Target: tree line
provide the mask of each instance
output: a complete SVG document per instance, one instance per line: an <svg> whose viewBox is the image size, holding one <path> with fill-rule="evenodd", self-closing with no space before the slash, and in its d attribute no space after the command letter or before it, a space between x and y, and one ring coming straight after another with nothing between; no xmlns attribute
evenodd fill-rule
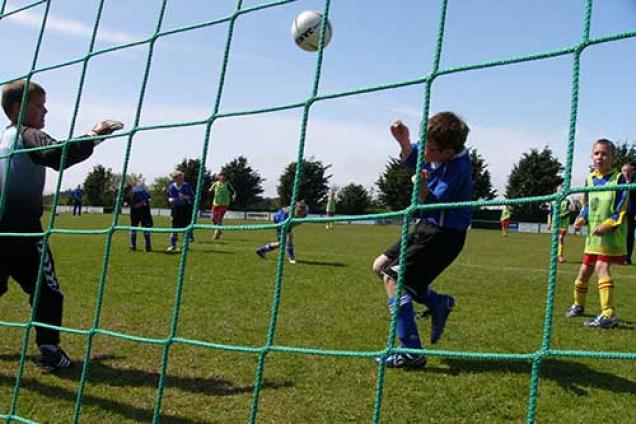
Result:
<svg viewBox="0 0 636 424"><path fill-rule="evenodd" d="M402 209L410 205L413 170L404 166L398 158L390 157L374 186L370 190L359 184L350 183L342 187L331 186L329 171L332 166L312 157L302 161L302 175L299 187L299 199L304 199L313 213L324 209L329 188L336 188L337 210L339 214L360 214ZM290 204L297 163L292 161L284 169L278 180L277 198L262 197L264 180L256 170L250 166L246 157L240 156L222 166L221 171L233 185L239 194L232 206L233 210L273 210ZM510 173L504 193L505 198L515 198L546 195L554 193L557 186L563 182L562 174L564 167L554 155L551 149L546 146L542 150L533 149L523 154ZM122 176L101 165L96 165L87 175L83 184L87 203L94 206L113 207ZM473 200L490 200L496 197L497 193L492 186L490 173L485 159L475 148L468 148L472 166L473 188ZM166 189L171 179L168 175L157 178L148 185L143 175L131 173L126 176L126 183L143 187L151 194L153 207L168 208ZM545 213L538 204L513 205L515 219L527 221L539 221L544 219ZM184 159L174 167L183 172L186 180L196 189L201 163L199 159ZM201 196L199 202L199 209L209 208L211 201L210 186L218 176L205 167L203 172ZM636 164L636 146L625 142L617 146L619 165L629 162Z"/></svg>

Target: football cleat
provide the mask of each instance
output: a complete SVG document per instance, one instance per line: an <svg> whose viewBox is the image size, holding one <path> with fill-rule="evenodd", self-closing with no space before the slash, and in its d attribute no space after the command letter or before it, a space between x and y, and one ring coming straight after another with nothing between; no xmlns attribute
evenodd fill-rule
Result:
<svg viewBox="0 0 636 424"><path fill-rule="evenodd" d="M596 327L606 329L614 328L618 326L618 318L615 316L611 317L607 317L601 314L593 319L584 322L584 326L589 327Z"/></svg>
<svg viewBox="0 0 636 424"><path fill-rule="evenodd" d="M584 306L576 304L572 304L569 308L565 315L567 319L568 318L572 318L575 317L582 316L584 312Z"/></svg>
<svg viewBox="0 0 636 424"><path fill-rule="evenodd" d="M36 364L41 368L49 372L51 372L60 369L69 368L72 366L72 362L68 356L59 346L55 346L52 348L45 346L40 346L41 356L36 360Z"/></svg>
<svg viewBox="0 0 636 424"><path fill-rule="evenodd" d="M447 319L455 304L455 299L451 296L445 295L443 300L435 307L431 309L431 329L430 338L431 344L437 343L441 337L445 327Z"/></svg>
<svg viewBox="0 0 636 424"><path fill-rule="evenodd" d="M385 358L379 357L376 358L376 363L381 364L383 360L385 365L388 368L394 368L417 369L425 366L427 362L427 358L423 355L406 354L398 353L389 356Z"/></svg>

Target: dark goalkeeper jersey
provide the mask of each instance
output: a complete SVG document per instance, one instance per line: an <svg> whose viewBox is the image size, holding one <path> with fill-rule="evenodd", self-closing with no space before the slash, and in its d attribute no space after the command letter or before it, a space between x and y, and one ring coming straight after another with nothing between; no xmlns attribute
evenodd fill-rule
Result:
<svg viewBox="0 0 636 424"><path fill-rule="evenodd" d="M42 131L31 128L24 128L21 135L19 135L13 156L0 158L0 189L6 195L4 209L0 216L0 232L42 232L40 218L43 212L42 201L42 194L45 182L46 167L60 170L62 152L62 148L53 148L21 153L20 150L45 146L53 146L60 143ZM65 169L86 159L92 154L94 146L93 141L69 143ZM1 132L0 143L0 156L4 156L11 150L16 136L16 126L10 126ZM8 169L8 177L5 181L5 173Z"/></svg>

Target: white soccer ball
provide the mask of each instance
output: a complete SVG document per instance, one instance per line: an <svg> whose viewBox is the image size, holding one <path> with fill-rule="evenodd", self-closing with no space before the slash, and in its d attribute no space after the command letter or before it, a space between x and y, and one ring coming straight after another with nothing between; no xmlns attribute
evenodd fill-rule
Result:
<svg viewBox="0 0 636 424"><path fill-rule="evenodd" d="M292 24L291 33L292 37L297 45L302 49L306 51L314 52L318 50L322 19L322 14L316 11L309 10L300 13L294 20ZM324 48L328 45L332 36L332 30L330 22L328 20L327 22L324 39Z"/></svg>

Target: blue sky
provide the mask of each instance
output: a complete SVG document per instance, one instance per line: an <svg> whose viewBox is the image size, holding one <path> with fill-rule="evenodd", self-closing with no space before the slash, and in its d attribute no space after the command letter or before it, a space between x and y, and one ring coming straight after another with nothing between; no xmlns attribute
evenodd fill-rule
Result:
<svg viewBox="0 0 636 424"><path fill-rule="evenodd" d="M440 76L432 86L431 111L454 110L465 118L472 130L468 142L486 159L495 188L502 194L511 168L528 149L549 146L564 164L570 112L572 56ZM421 0L364 1L331 0L330 18L335 34L325 52L319 94L324 94L414 79L430 73L439 17L439 1ZM579 42L585 8L583 0L535 1L449 0L441 69L564 48ZM332 183L340 187L353 182L371 188L397 147L387 130L392 120L400 117L416 135L423 104L424 85L413 86L318 102L311 109L304 155L332 164ZM323 10L324 1L305 0L242 15L237 20L220 108L222 112L259 108L302 101L310 97L317 55L297 49L290 37L291 20L304 9ZM211 112L216 93L228 24L222 24L159 38L156 44L139 124L146 125L203 119ZM582 55L580 97L572 183L583 184L592 141L600 137L636 143L636 38L588 47ZM284 167L296 158L302 109L215 121L206 165L214 171L241 154L264 178L265 195L274 196L277 180ZM119 119L132 127L149 46L141 45L94 57L90 61L75 134L82 134L100 119ZM85 55L99 2L92 0L53 0L36 68L42 68ZM139 132L134 136L128 171L143 174L148 184L167 173L183 158L201 157L205 129L200 126ZM147 0L107 0L101 20L96 50L147 38L156 28L160 2ZM44 5L0 20L0 49L7 55L0 70L0 83L24 74L30 69ZM68 136L81 68L79 64L36 74L33 78L47 88L49 109L46 131L61 140ZM161 30L168 30L229 15L237 4L233 1L168 1ZM594 37L636 30L636 2L629 0L595 1L590 35ZM80 184L93 166L100 163L120 173L127 139L122 136L100 146L89 160L64 172L62 189ZM55 189L57 173L48 173L46 191ZM32 2L7 0L7 11ZM265 2L244 0L243 8Z"/></svg>

